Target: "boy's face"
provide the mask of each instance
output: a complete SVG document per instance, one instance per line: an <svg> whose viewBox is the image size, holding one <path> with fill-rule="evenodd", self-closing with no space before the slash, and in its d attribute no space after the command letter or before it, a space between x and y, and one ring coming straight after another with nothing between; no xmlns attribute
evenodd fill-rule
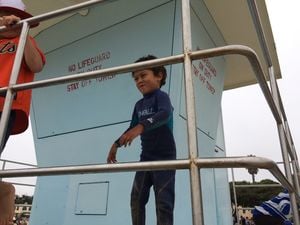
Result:
<svg viewBox="0 0 300 225"><path fill-rule="evenodd" d="M160 86L162 78L162 74L160 73L156 75L154 75L153 71L149 69L145 69L145 70L136 71L133 73L133 77L137 87L139 90L143 95L146 94L150 93L159 88L160 88Z"/></svg>
<svg viewBox="0 0 300 225"><path fill-rule="evenodd" d="M13 38L19 36L21 32L21 27L17 28L10 28L7 30L3 32L0 32L0 38ZM6 16L10 16L11 14L11 13L4 11L0 11L0 17ZM14 22L18 22L17 20ZM19 21L19 19L17 16L16 19L17 17Z"/></svg>

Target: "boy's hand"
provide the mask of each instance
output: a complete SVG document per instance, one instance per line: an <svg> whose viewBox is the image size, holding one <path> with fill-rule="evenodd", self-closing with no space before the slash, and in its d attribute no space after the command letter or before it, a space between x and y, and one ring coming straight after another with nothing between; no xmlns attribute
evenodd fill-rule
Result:
<svg viewBox="0 0 300 225"><path fill-rule="evenodd" d="M131 145L131 144L134 139L135 138L139 135L144 131L144 126L140 124L137 125L123 134L119 140L120 145L126 147L127 145Z"/></svg>
<svg viewBox="0 0 300 225"><path fill-rule="evenodd" d="M18 17L14 15L9 15L11 16L6 16L0 17L0 26L3 26L10 27L14 25L20 21L21 19Z"/></svg>
<svg viewBox="0 0 300 225"><path fill-rule="evenodd" d="M107 157L107 163L115 163L117 162L116 157L117 150L118 148L116 144L115 143L112 145Z"/></svg>

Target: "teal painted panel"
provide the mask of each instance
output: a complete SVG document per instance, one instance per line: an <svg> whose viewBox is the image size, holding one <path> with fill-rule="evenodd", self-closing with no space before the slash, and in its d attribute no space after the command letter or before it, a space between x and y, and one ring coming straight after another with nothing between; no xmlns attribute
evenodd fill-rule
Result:
<svg viewBox="0 0 300 225"><path fill-rule="evenodd" d="M211 225L209 224L217 225L217 210L218 206L216 201L216 186L214 173L214 169L203 169L200 171L201 175L201 179L202 195L203 203L204 223L206 225Z"/></svg>
<svg viewBox="0 0 300 225"><path fill-rule="evenodd" d="M106 215L107 213L107 204L109 188L109 182L107 181L105 182L96 182L90 183L92 182L84 183L79 183L77 193L77 195L75 207L75 214L78 215ZM95 196L97 199L97 201L95 201ZM93 195L90 194L93 193Z"/></svg>
<svg viewBox="0 0 300 225"><path fill-rule="evenodd" d="M113 142L128 126L134 104L141 96L135 86L130 74L103 81L98 87L93 80L89 87L67 91L68 84L38 90L34 90L32 112L37 160L39 167L50 166L105 163L108 150ZM91 56L95 56L107 47L111 52L110 58L103 63L103 68L132 62L141 56L150 53L160 57L172 55L172 49L174 8L175 4L174 2L146 12L136 17L131 18L105 30L96 33L77 42L66 45L47 54L47 64L43 73L38 79L52 78L65 73L73 62L81 62ZM56 218L39 218L38 214L44 216L47 210L36 210L33 225L44 224L52 225L61 224L69 225L94 224L122 224L130 221L130 191L134 173L124 173L120 174L104 174L67 176L68 192L63 192L64 198L62 198L64 206ZM80 183L102 181L109 181L109 194L106 215L83 215L74 213L77 199L77 188ZM119 162L130 161L138 161L140 152L140 141L136 139L129 149L120 150L118 157ZM58 180L46 178L41 181L43 185L37 192L45 194L49 182L56 186L53 190L62 188ZM46 201L52 211L59 199L53 199L43 196L36 199L37 204L42 204L41 200ZM60 35L60 30L51 29L46 36ZM92 191L87 197L96 199L90 204L96 204L98 200ZM169 79L163 90L169 91ZM159 33L159 36L153 37L153 33ZM39 41L47 43L48 39L44 39ZM155 205L149 203L150 209ZM79 67L76 63L76 73ZM91 66L86 66L87 70Z"/></svg>
<svg viewBox="0 0 300 225"><path fill-rule="evenodd" d="M233 223L232 218L232 213L230 196L230 192L228 180L228 176L227 169L214 169L215 176L216 196L217 213L217 217L218 225L223 225L225 224L230 225ZM219 156L221 157L221 153ZM223 182L226 181L228 182Z"/></svg>
<svg viewBox="0 0 300 225"><path fill-rule="evenodd" d="M33 204L30 217L30 224L43 225L50 225L63 224L63 220L65 217L65 208L66 208L69 189L69 176L53 176L49 177L39 177L38 176L33 200Z"/></svg>
<svg viewBox="0 0 300 225"><path fill-rule="evenodd" d="M218 57L216 58L202 59L193 61L192 66L192 73L194 85L197 127L206 135L215 140L217 131L219 113L222 93L223 91L225 62L223 57ZM193 50L197 50L214 47L214 44L209 35L196 14L192 12L191 17L192 22ZM182 82L181 107L181 115L186 119L186 114L185 91L184 82Z"/></svg>
<svg viewBox="0 0 300 225"><path fill-rule="evenodd" d="M37 79L43 79L55 77L68 73L76 73L82 70L91 70L96 66L103 68L130 63L139 57L148 53L155 54L160 57L181 53L182 49L181 40L180 1L158 1L124 0L114 5L113 11L108 4L106 10L95 7L84 19L85 23L79 22L80 16L74 16L40 34L39 43L47 49L47 64L45 70ZM140 96L129 73L98 82L95 80L55 86L50 88L34 90L32 118L38 166L45 166L93 164L105 163L108 150L115 139L128 127L133 105ZM47 208L38 207L34 209L31 225L45 224L50 225L71 225L94 224L106 225L121 224L130 224L130 193L134 172L125 173L93 174L63 176L62 180L56 177L39 179L39 188L36 190L34 204L38 206L47 202ZM216 133L219 119L221 91L221 75L224 69L224 59L210 60L220 76L211 81L218 92L214 97L200 82L199 76L193 75L197 93L197 113L199 117L197 134L201 157L218 155L213 151L218 137ZM174 109L174 131L179 159L188 157L187 135L182 84L182 65L178 64L168 68L169 77L164 91L169 92ZM226 187L221 185L219 190L217 185L221 184L225 185L227 177L220 174L214 174L214 170L202 171L202 178L206 224L216 224L228 225L227 220L221 221L222 213L226 213L227 208L218 208L218 203L226 203L227 199L217 191L226 191ZM176 178L175 225L192 224L192 217L189 180L189 171L177 171ZM192 15L193 29L193 49L213 47L219 37L212 37L214 26L210 18L199 18L198 8L194 7ZM85 189L86 195L81 195L94 205L108 193L107 206L101 205L98 211L107 214L83 215L80 211L93 211L83 199L77 207L78 185L89 183L97 183L102 181L109 182L109 188L102 186L90 192ZM138 161L140 152L140 142L137 138L128 149L119 149L118 162ZM152 192L147 208L147 224L156 224L155 202ZM211 112L208 124L202 116L210 113L201 111L205 106ZM103 54L109 57L97 62L93 58ZM59 45L60 41L56 41L52 36L61 36L63 45ZM48 209L55 214L55 218L47 217ZM56 198L49 194L57 191L62 193ZM81 31L89 31L89 36L82 36ZM63 30L68 30L67 37L63 36ZM112 20L115 12L118 19ZM126 4L127 2L136 3L135 5ZM156 7L165 2L169 3ZM199 62L193 64L198 67Z"/></svg>
<svg viewBox="0 0 300 225"><path fill-rule="evenodd" d="M224 38L222 34L211 15L206 6L205 2L202 0L191 0L192 15L193 14L198 18L199 22L205 26L205 29L212 43L214 43L214 46L222 46L226 45L225 39ZM196 39L200 37L198 36L192 36L192 39ZM207 49L210 46L206 46Z"/></svg>
<svg viewBox="0 0 300 225"><path fill-rule="evenodd" d="M42 42L43 44L43 50L47 53L56 49L60 48L73 42L87 37L88 36L92 35L97 31L103 30L122 22L128 20L128 18L135 17L150 10L172 1L168 0L116 0L107 3L103 3L90 7L87 15L83 16L79 14L72 15L72 17L63 21L59 23L54 26L50 27L45 31L41 32L37 37L37 41ZM50 34L64 34L59 36L59 38L51 38Z"/></svg>
<svg viewBox="0 0 300 225"><path fill-rule="evenodd" d="M140 57L150 53L161 57L171 55L172 44L174 8L167 4L138 16L131 18L105 30L96 32L92 35L51 52L47 54L47 63L43 72L36 79L44 79L53 78L63 74L85 72L101 68L108 68L114 66L133 62ZM140 97L140 95L134 86L134 83L130 73L117 76L111 76L104 78L90 79L82 81L40 89L33 90L33 110L36 123L37 137L41 138L114 124L130 120L133 105ZM168 84L164 88L168 91ZM160 26L152 26L155 24L160 24ZM153 36L154 33L159 34Z"/></svg>
<svg viewBox="0 0 300 225"><path fill-rule="evenodd" d="M231 205L230 192L228 174L228 169L214 169L215 177L216 192L216 196L217 214L218 225L228 224L229 225L233 223L232 218L232 210ZM226 157L225 144L224 136L223 121L222 115L220 112L217 134L216 146L215 151L215 157Z"/></svg>
<svg viewBox="0 0 300 225"><path fill-rule="evenodd" d="M131 185L133 178L134 173L133 172L129 173L123 173L101 174L90 174L71 176L70 183L70 190L68 194L68 198L66 204L65 213L64 224L69 225L79 225L88 223L104 225L105 224L123 224L125 220L126 222L131 220L130 209L130 195ZM105 181L109 182L108 196L107 200L106 215L101 214L95 215L97 214L90 215L76 214L74 210L76 205L78 186L81 183L97 183L100 181ZM90 199L90 206L86 205L86 207L95 206L100 203L104 197L103 193L99 193L99 190L95 190L85 194L86 199Z"/></svg>
<svg viewBox="0 0 300 225"><path fill-rule="evenodd" d="M38 165L42 167L73 165L106 163L106 159L108 151L112 144L121 133L127 129L130 123L123 123L114 125L101 127L96 129L88 130L50 137L49 138L39 139L35 142L37 159ZM119 161L135 161L139 159L140 149L140 140L137 138L132 144L131 146L124 150L119 150L118 157Z"/></svg>

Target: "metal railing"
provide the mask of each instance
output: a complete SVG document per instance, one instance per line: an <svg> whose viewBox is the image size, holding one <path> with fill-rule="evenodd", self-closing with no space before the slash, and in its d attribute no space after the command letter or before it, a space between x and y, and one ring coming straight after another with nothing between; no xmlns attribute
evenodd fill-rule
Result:
<svg viewBox="0 0 300 225"><path fill-rule="evenodd" d="M232 192L233 196L231 196L231 199L233 199L234 206L236 209L238 208L241 210L235 210L235 215L234 215L236 218L237 224L240 224L241 215L240 212L242 210L249 210L254 208L246 207L239 205L238 200L237 191L236 193L237 188L264 188L269 187L274 188L281 187L282 189L282 184L280 183L265 184L260 183L256 183L254 177L256 175L251 174L248 170L248 173L252 175L252 179L252 183L248 184L236 184L234 169L235 168L231 168L232 184ZM283 164L283 162L276 162L276 165ZM249 157L253 157L255 156L250 155ZM264 200L268 200L270 199L266 199Z"/></svg>
<svg viewBox="0 0 300 225"><path fill-rule="evenodd" d="M299 218L297 210L295 211L296 200L299 199L299 192L297 195L295 190L299 191L299 185L294 183L291 174L291 169L287 160L289 155L293 161L294 173L299 171L298 163L296 153L283 109L277 86L272 67L269 69L272 89L272 93L270 90L260 63L256 54L253 50L246 46L234 45L227 46L198 51L192 51L191 36L190 5L190 0L182 0L183 54L163 58L139 63L131 64L74 75L61 76L57 78L21 84L16 84L17 79L26 39L30 25L40 22L65 14L75 12L99 3L110 2L109 0L100 0L96 1L90 1L38 16L21 21L17 26L23 26L9 85L8 87L0 88L0 93L6 93L6 97L0 124L0 130L1 144L3 141L3 135L6 129L8 116L10 112L14 94L19 91L66 83L79 80L104 76L122 74L136 70L143 69L155 66L182 63L184 67L186 98L187 124L189 159L167 161L145 162L138 162L111 164L61 167L7 170L0 171L0 177L15 177L57 175L83 173L118 172L145 170L170 169L188 169L190 173L192 211L193 225L204 225L203 215L200 176L199 169L206 168L244 168L254 167L268 170L290 191L293 207L294 219L295 225L299 225ZM277 123L280 136L282 150L285 163L287 178L284 175L273 161L265 158L257 157L210 158L198 158L196 127L196 121L194 93L192 73L192 61L204 58L229 55L236 54L246 56L249 61L268 104ZM250 6L256 1L249 1ZM0 31L6 28L0 27Z"/></svg>
<svg viewBox="0 0 300 225"><path fill-rule="evenodd" d="M272 96L276 105L276 109L280 115L280 120L276 120L280 142L281 147L281 151L284 164L285 173L289 182L294 184L296 191L291 193L290 192L291 204L294 217L294 224L299 225L300 223L298 206L296 200L296 195L299 196L300 194L299 180L298 175L300 174L299 165L295 148L292 137L290 131L287 119L278 87L278 85L275 77L274 70L265 35L262 25L256 0L247 0L250 12L252 16L256 31L257 31L259 41L263 51L263 55L265 60L268 67L268 75L270 82ZM290 159L292 163L290 165Z"/></svg>
<svg viewBox="0 0 300 225"><path fill-rule="evenodd" d="M2 171L7 170L7 164L11 164L16 165L29 167L36 168L37 166L33 164L21 162L15 161L14 160L0 159L0 162L2 162L2 166L1 169ZM14 185L23 186L31 187L35 187L35 184L30 183L18 182L14 182L10 181L8 182ZM0 177L0 181L2 181L2 177Z"/></svg>
<svg viewBox="0 0 300 225"><path fill-rule="evenodd" d="M1 170L5 170L7 166L8 163L11 164L23 166L32 167L36 168L38 166L29 163L19 162L11 160L5 159L0 159L0 162L2 162L2 165ZM30 186L34 187L35 185L33 184L23 183L9 182L12 184L26 186ZM0 182L2 179L2 177L0 177Z"/></svg>

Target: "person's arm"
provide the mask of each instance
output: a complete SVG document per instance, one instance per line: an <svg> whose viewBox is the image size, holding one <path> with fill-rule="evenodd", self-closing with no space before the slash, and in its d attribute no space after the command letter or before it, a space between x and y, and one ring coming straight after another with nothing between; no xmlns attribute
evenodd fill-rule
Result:
<svg viewBox="0 0 300 225"><path fill-rule="evenodd" d="M144 126L142 124L138 124L136 125L127 131L119 138L119 142L120 146L128 147L127 146L127 145L131 145L132 141L144 131Z"/></svg>
<svg viewBox="0 0 300 225"><path fill-rule="evenodd" d="M35 46L33 42L34 40L28 36L27 39L24 50L24 58L26 63L28 67L32 72L36 73L40 72L43 68L44 64L42 57L36 46Z"/></svg>
<svg viewBox="0 0 300 225"><path fill-rule="evenodd" d="M27 38L24 50L24 58L26 63L28 67L32 72L37 73L41 71L43 69L44 63L43 59L40 52L38 50L36 45L33 40L34 39L29 36L27 36ZM20 18L14 15L10 15L6 16L0 17L0 26L5 26L10 29L14 29L14 25L18 23L20 20ZM15 31L18 32L15 34L20 35L19 30Z"/></svg>
<svg viewBox="0 0 300 225"><path fill-rule="evenodd" d="M107 163L115 163L117 162L116 157L118 147L116 143L113 143L113 145L111 147L107 157Z"/></svg>
<svg viewBox="0 0 300 225"><path fill-rule="evenodd" d="M107 163L116 163L117 161L116 157L118 148L122 146L126 147L126 146L131 144L131 143L134 139L135 138L142 133L144 128L143 127L141 124L138 124L124 133L117 141L113 143L108 154L107 159Z"/></svg>
<svg viewBox="0 0 300 225"><path fill-rule="evenodd" d="M138 125L138 118L135 110L134 110L129 128L113 143L108 154L107 159L107 163L115 163L117 162L116 157L118 148L124 145L126 147L128 143L130 145L131 143L134 138L132 138L132 133L137 129L133 129ZM137 134L135 137L138 136Z"/></svg>

